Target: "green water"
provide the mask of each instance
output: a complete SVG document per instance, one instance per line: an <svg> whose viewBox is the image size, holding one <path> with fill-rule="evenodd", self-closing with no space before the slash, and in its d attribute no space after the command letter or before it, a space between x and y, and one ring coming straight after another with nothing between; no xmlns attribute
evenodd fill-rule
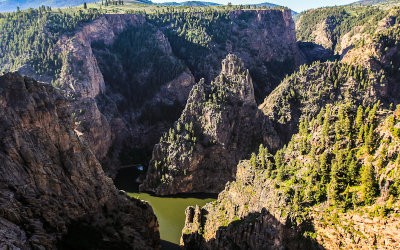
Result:
<svg viewBox="0 0 400 250"><path fill-rule="evenodd" d="M202 206L214 200L211 195L190 195L170 197L159 197L153 196L147 193L138 193L138 184L135 180L140 176L144 177L144 172L137 169L137 167L128 167L120 170L114 180L114 183L118 189L127 191L126 192L130 195L136 198L149 202L153 208L158 220L160 228L160 235L163 242L162 249L178 249L175 244L179 245L182 230L184 226L185 218L185 209L189 206L193 206L197 205Z"/></svg>
<svg viewBox="0 0 400 250"><path fill-rule="evenodd" d="M162 240L177 244L179 245L182 230L184 226L185 220L185 209L189 206L195 206L196 204L203 207L206 203L216 200L212 198L196 198L190 197L186 198L176 197L158 197L145 193L130 193L129 195L142 200L148 201L153 208L158 220L160 228L160 235Z"/></svg>

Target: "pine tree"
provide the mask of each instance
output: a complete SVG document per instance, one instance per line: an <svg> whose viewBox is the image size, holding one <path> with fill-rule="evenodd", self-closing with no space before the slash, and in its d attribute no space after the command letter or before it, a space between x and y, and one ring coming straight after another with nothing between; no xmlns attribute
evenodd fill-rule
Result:
<svg viewBox="0 0 400 250"><path fill-rule="evenodd" d="M329 175L328 162L327 152L325 151L320 157L319 161L320 165L321 173L321 183L324 184L328 183L329 181Z"/></svg>
<svg viewBox="0 0 400 250"><path fill-rule="evenodd" d="M363 109L361 105L358 107L355 123L355 127L357 131L359 130L363 123Z"/></svg>
<svg viewBox="0 0 400 250"><path fill-rule="evenodd" d="M367 135L365 141L365 145L368 153L371 153L373 151L374 147L374 128L373 124L371 124Z"/></svg>
<svg viewBox="0 0 400 250"><path fill-rule="evenodd" d="M361 178L361 189L363 197L363 199L367 205L371 203L373 198L376 194L376 184L374 170L373 166L370 164L364 166L362 171Z"/></svg>
<svg viewBox="0 0 400 250"><path fill-rule="evenodd" d="M265 157L266 155L264 146L261 144L259 147L259 154L258 159L259 157L261 165L261 169L264 169L265 167Z"/></svg>
<svg viewBox="0 0 400 250"><path fill-rule="evenodd" d="M256 168L257 162L257 158L255 153L253 152L250 159L250 163L251 167Z"/></svg>
<svg viewBox="0 0 400 250"><path fill-rule="evenodd" d="M348 167L348 182L351 184L355 184L357 180L358 173L357 168L357 162L353 159L350 163Z"/></svg>

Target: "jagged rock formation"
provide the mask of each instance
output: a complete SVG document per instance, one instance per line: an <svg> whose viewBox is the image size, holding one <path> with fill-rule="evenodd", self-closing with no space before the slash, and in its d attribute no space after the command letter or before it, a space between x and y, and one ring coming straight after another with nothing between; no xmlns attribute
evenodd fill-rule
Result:
<svg viewBox="0 0 400 250"><path fill-rule="evenodd" d="M146 203L129 197L115 189L111 179L105 176L101 166L88 146L76 134L70 111L70 103L52 86L15 73L9 73L0 77L0 161L0 249L80 249L85 248L108 249L157 249L160 245L157 220L150 206Z"/></svg>
<svg viewBox="0 0 400 250"><path fill-rule="evenodd" d="M312 247L329 249L346 248L396 248L400 239L395 232L399 224L397 219L399 215L398 186L400 182L397 172L399 167L399 107L394 112L392 103L399 104L398 91L398 27L393 16L399 15L394 11L379 24L382 29L371 35L342 57L342 62L315 63L309 66L302 66L299 71L288 77L269 95L260 107L272 121L282 141L290 143L273 156L260 150L258 155L239 164L235 181L228 184L215 203L208 204L202 208L188 208L186 223L180 243L189 249L196 248L222 249L224 244L234 248L273 248L278 246L291 247L291 239L279 237L285 232L293 233L299 237L297 241L312 245L301 244L294 247L308 249ZM273 219L271 224L264 223L266 216ZM288 225L293 231L286 231Z"/></svg>
<svg viewBox="0 0 400 250"><path fill-rule="evenodd" d="M223 60L221 73L213 82L206 84L203 79L193 87L185 108L180 118L169 132L163 136L159 143L154 147L153 155L145 182L141 185L140 190L152 191L159 195L200 192L215 193L222 190L226 182L233 180L236 170L235 165L262 142L270 149L276 149L279 145L279 140L270 123L257 108L254 95L252 80L242 61L231 53Z"/></svg>

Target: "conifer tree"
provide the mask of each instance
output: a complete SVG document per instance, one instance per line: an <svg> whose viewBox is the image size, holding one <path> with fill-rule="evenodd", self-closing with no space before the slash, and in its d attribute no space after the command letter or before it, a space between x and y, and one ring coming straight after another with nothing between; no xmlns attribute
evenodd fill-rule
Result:
<svg viewBox="0 0 400 250"><path fill-rule="evenodd" d="M371 203L373 198L376 194L376 187L374 170L372 164L368 164L363 167L363 169L361 175L361 189L363 197L363 199L367 205Z"/></svg>

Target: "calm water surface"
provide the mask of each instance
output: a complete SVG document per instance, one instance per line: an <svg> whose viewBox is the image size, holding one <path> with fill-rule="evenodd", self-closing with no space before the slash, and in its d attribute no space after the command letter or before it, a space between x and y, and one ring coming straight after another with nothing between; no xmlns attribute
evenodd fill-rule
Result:
<svg viewBox="0 0 400 250"><path fill-rule="evenodd" d="M160 228L160 235L162 240L165 241L163 245L167 242L173 243L179 245L182 230L184 226L185 218L185 209L189 206L194 206L196 205L203 206L207 203L215 200L215 196L212 199L210 195L191 195L168 197L159 197L146 193L138 193L138 185L135 181L141 172L136 168L127 168L120 170L114 181L114 182L118 189L125 190L130 195L136 198L147 201L153 208L158 220Z"/></svg>

